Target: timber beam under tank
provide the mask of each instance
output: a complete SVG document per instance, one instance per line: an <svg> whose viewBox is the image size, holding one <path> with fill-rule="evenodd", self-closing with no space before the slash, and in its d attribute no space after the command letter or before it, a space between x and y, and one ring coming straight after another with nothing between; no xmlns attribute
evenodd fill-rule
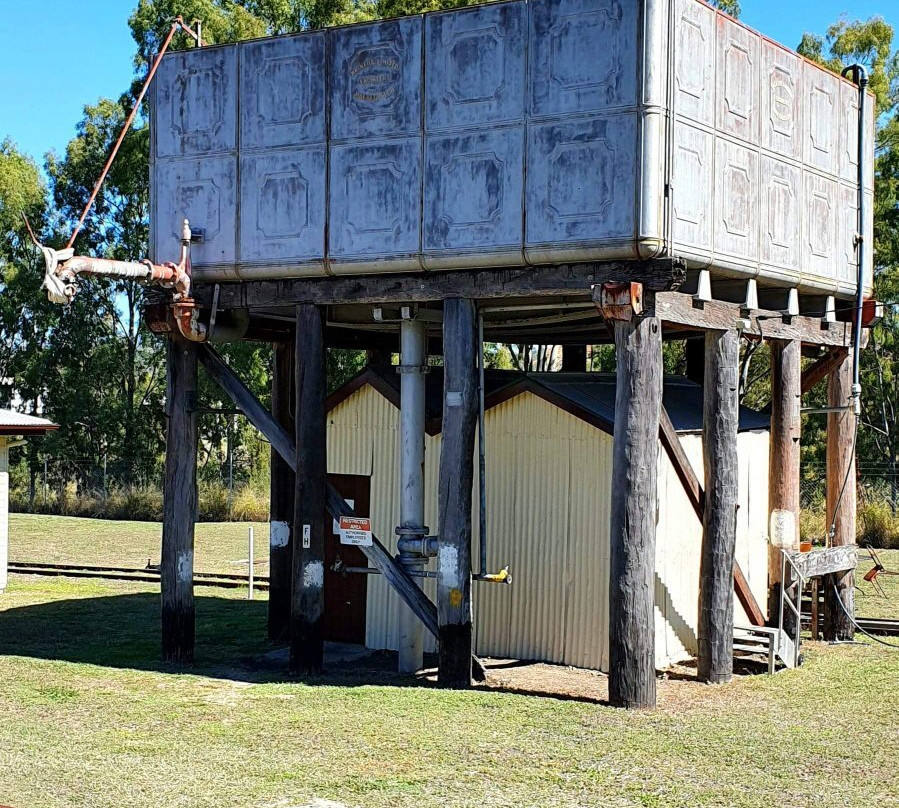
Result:
<svg viewBox="0 0 899 808"><path fill-rule="evenodd" d="M219 285L218 305L222 309L251 309L278 307L307 303L320 305L402 303L437 301L451 298L482 299L583 295L598 283L641 282L646 290L659 292L678 289L687 277L683 261L668 258L639 261L617 261L440 272L386 274L370 276L338 276L248 281ZM197 287L195 297L201 305L211 306L214 295L214 285L204 284Z"/></svg>

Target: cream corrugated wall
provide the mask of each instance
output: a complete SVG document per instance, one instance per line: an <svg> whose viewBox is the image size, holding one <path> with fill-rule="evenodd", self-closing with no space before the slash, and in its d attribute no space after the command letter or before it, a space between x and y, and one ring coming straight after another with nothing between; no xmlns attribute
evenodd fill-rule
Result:
<svg viewBox="0 0 899 808"><path fill-rule="evenodd" d="M659 508L656 553L656 664L677 661L695 654L702 527L666 454L660 451L659 474ZM767 584L768 432L743 432L738 437L739 467L739 507L737 517L737 536L736 557L759 604L766 610ZM701 433L680 434L681 443L699 478L703 480L704 468ZM749 621L735 597L735 624L749 626Z"/></svg>
<svg viewBox="0 0 899 808"><path fill-rule="evenodd" d="M527 392L487 411L487 442L489 566L491 572L509 564L513 577L513 586L474 583L476 648L482 655L543 660L602 670L608 669L608 597L610 488L612 461L612 437ZM659 457L659 518L656 586L657 664L660 668L694 653L701 527L664 452ZM372 388L364 387L333 410L329 415L328 466L330 473L371 475L371 515L375 534L395 553L394 529L398 521L398 410ZM760 603L764 603L767 571L767 433L742 433L739 440L741 497L737 555ZM368 577L366 644L373 648L395 648L398 600L378 575ZM426 438L426 520L433 534L437 532L437 488L440 436ZM684 445L698 473L702 474L701 436L683 435ZM473 518L475 537L472 555L477 566L478 501L476 488ZM433 638L426 636L425 650L434 650ZM433 581L426 581L425 590L433 598ZM738 605L737 621L745 623Z"/></svg>

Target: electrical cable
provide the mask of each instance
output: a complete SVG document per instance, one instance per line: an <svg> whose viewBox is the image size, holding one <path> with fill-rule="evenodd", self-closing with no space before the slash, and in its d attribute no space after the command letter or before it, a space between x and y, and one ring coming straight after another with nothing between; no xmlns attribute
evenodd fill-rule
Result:
<svg viewBox="0 0 899 808"><path fill-rule="evenodd" d="M885 641L869 632L860 626L855 619L846 608L842 601L836 582L832 580L832 584L835 594L837 603L839 604L841 609L856 630L860 632L876 642L893 649L899 650L899 644L892 643Z"/></svg>

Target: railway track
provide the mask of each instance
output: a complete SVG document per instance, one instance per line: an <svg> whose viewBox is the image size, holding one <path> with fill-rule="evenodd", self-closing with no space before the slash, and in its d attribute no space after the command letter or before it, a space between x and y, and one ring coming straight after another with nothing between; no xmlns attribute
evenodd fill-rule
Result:
<svg viewBox="0 0 899 808"><path fill-rule="evenodd" d="M160 579L159 568L155 566L142 568L63 564L9 561L8 569L10 573L81 578L91 578L158 583ZM224 588L239 588L247 586L247 578L246 574L193 572L196 585ZM269 589L269 580L267 576L254 575L254 589L265 590Z"/></svg>
<svg viewBox="0 0 899 808"><path fill-rule="evenodd" d="M9 561L9 573L82 578L93 578L158 583L160 578L158 567L152 566L141 568L43 563ZM225 588L240 588L247 586L247 575L227 573L194 572L194 578L197 585ZM899 619L862 618L857 618L858 624L865 630L878 635L899 636ZM254 575L254 589L267 590L269 586L269 580L267 576ZM811 616L807 613L803 613L803 622L807 623Z"/></svg>

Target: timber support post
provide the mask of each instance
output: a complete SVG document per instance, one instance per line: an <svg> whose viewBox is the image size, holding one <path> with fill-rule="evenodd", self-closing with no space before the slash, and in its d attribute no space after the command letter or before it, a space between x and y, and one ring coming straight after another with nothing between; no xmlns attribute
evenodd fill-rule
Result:
<svg viewBox="0 0 899 808"><path fill-rule="evenodd" d="M737 445L739 412L739 334L735 330L707 332L705 336L705 370L703 408L703 441L705 485L702 550L700 568L698 638L698 676L701 681L717 684L730 681L733 673L734 578L733 569L735 552L739 478Z"/></svg>
<svg viewBox="0 0 899 808"><path fill-rule="evenodd" d="M289 630L291 605L292 555L293 546L291 538L294 515L295 485L295 476L291 467L283 460L275 447L270 448L270 547L269 551L270 575L267 629L268 639L274 643L286 640ZM271 396L272 416L291 436L295 435L293 410L294 390L293 378L295 349L293 342L275 344Z"/></svg>
<svg viewBox="0 0 899 808"><path fill-rule="evenodd" d="M800 469L801 342L797 340L772 340L770 344L772 397L771 402L769 490L769 623L777 625L783 584L781 550L794 551L799 549ZM791 613L784 613L784 628L793 639L798 638L798 627Z"/></svg>
<svg viewBox="0 0 899 808"><path fill-rule="evenodd" d="M857 493L856 488L855 447L856 417L852 408L852 355L845 349L841 361L828 375L828 407L845 407L843 411L829 413L827 419L827 485L826 502L827 528L832 531L829 544L834 547L856 544ZM822 583L824 587L824 639L832 642L854 639L854 627L848 615L854 615L854 570L826 575Z"/></svg>
<svg viewBox="0 0 899 808"><path fill-rule="evenodd" d="M475 434L478 417L478 377L476 361L479 344L476 306L471 299L452 298L445 300L443 314L444 365L444 401L438 489L439 519L439 535L437 577L437 600L439 656L438 681L442 686L470 687L472 679L472 619L471 582L472 502Z"/></svg>
<svg viewBox="0 0 899 808"><path fill-rule="evenodd" d="M612 479L609 642L610 648L609 696L611 705L631 708L653 708L656 703L654 586L655 572L655 539L657 516L657 453L662 391L662 354L661 325L653 310L654 300L643 298L643 289L604 287L599 308L613 322L617 365L617 383L613 440L613 464Z"/></svg>
<svg viewBox="0 0 899 808"><path fill-rule="evenodd" d="M189 664L193 661L195 638L195 616L193 583L194 530L197 512L197 345L175 336L166 341L167 379L166 407L167 416L161 563L161 628L163 661Z"/></svg>
<svg viewBox="0 0 899 808"><path fill-rule="evenodd" d="M291 609L289 670L296 674L315 674L321 672L323 666L324 626L324 570L325 512L327 481L326 452L326 360L324 336L324 310L314 304L298 304L296 310L295 382L296 471Z"/></svg>

